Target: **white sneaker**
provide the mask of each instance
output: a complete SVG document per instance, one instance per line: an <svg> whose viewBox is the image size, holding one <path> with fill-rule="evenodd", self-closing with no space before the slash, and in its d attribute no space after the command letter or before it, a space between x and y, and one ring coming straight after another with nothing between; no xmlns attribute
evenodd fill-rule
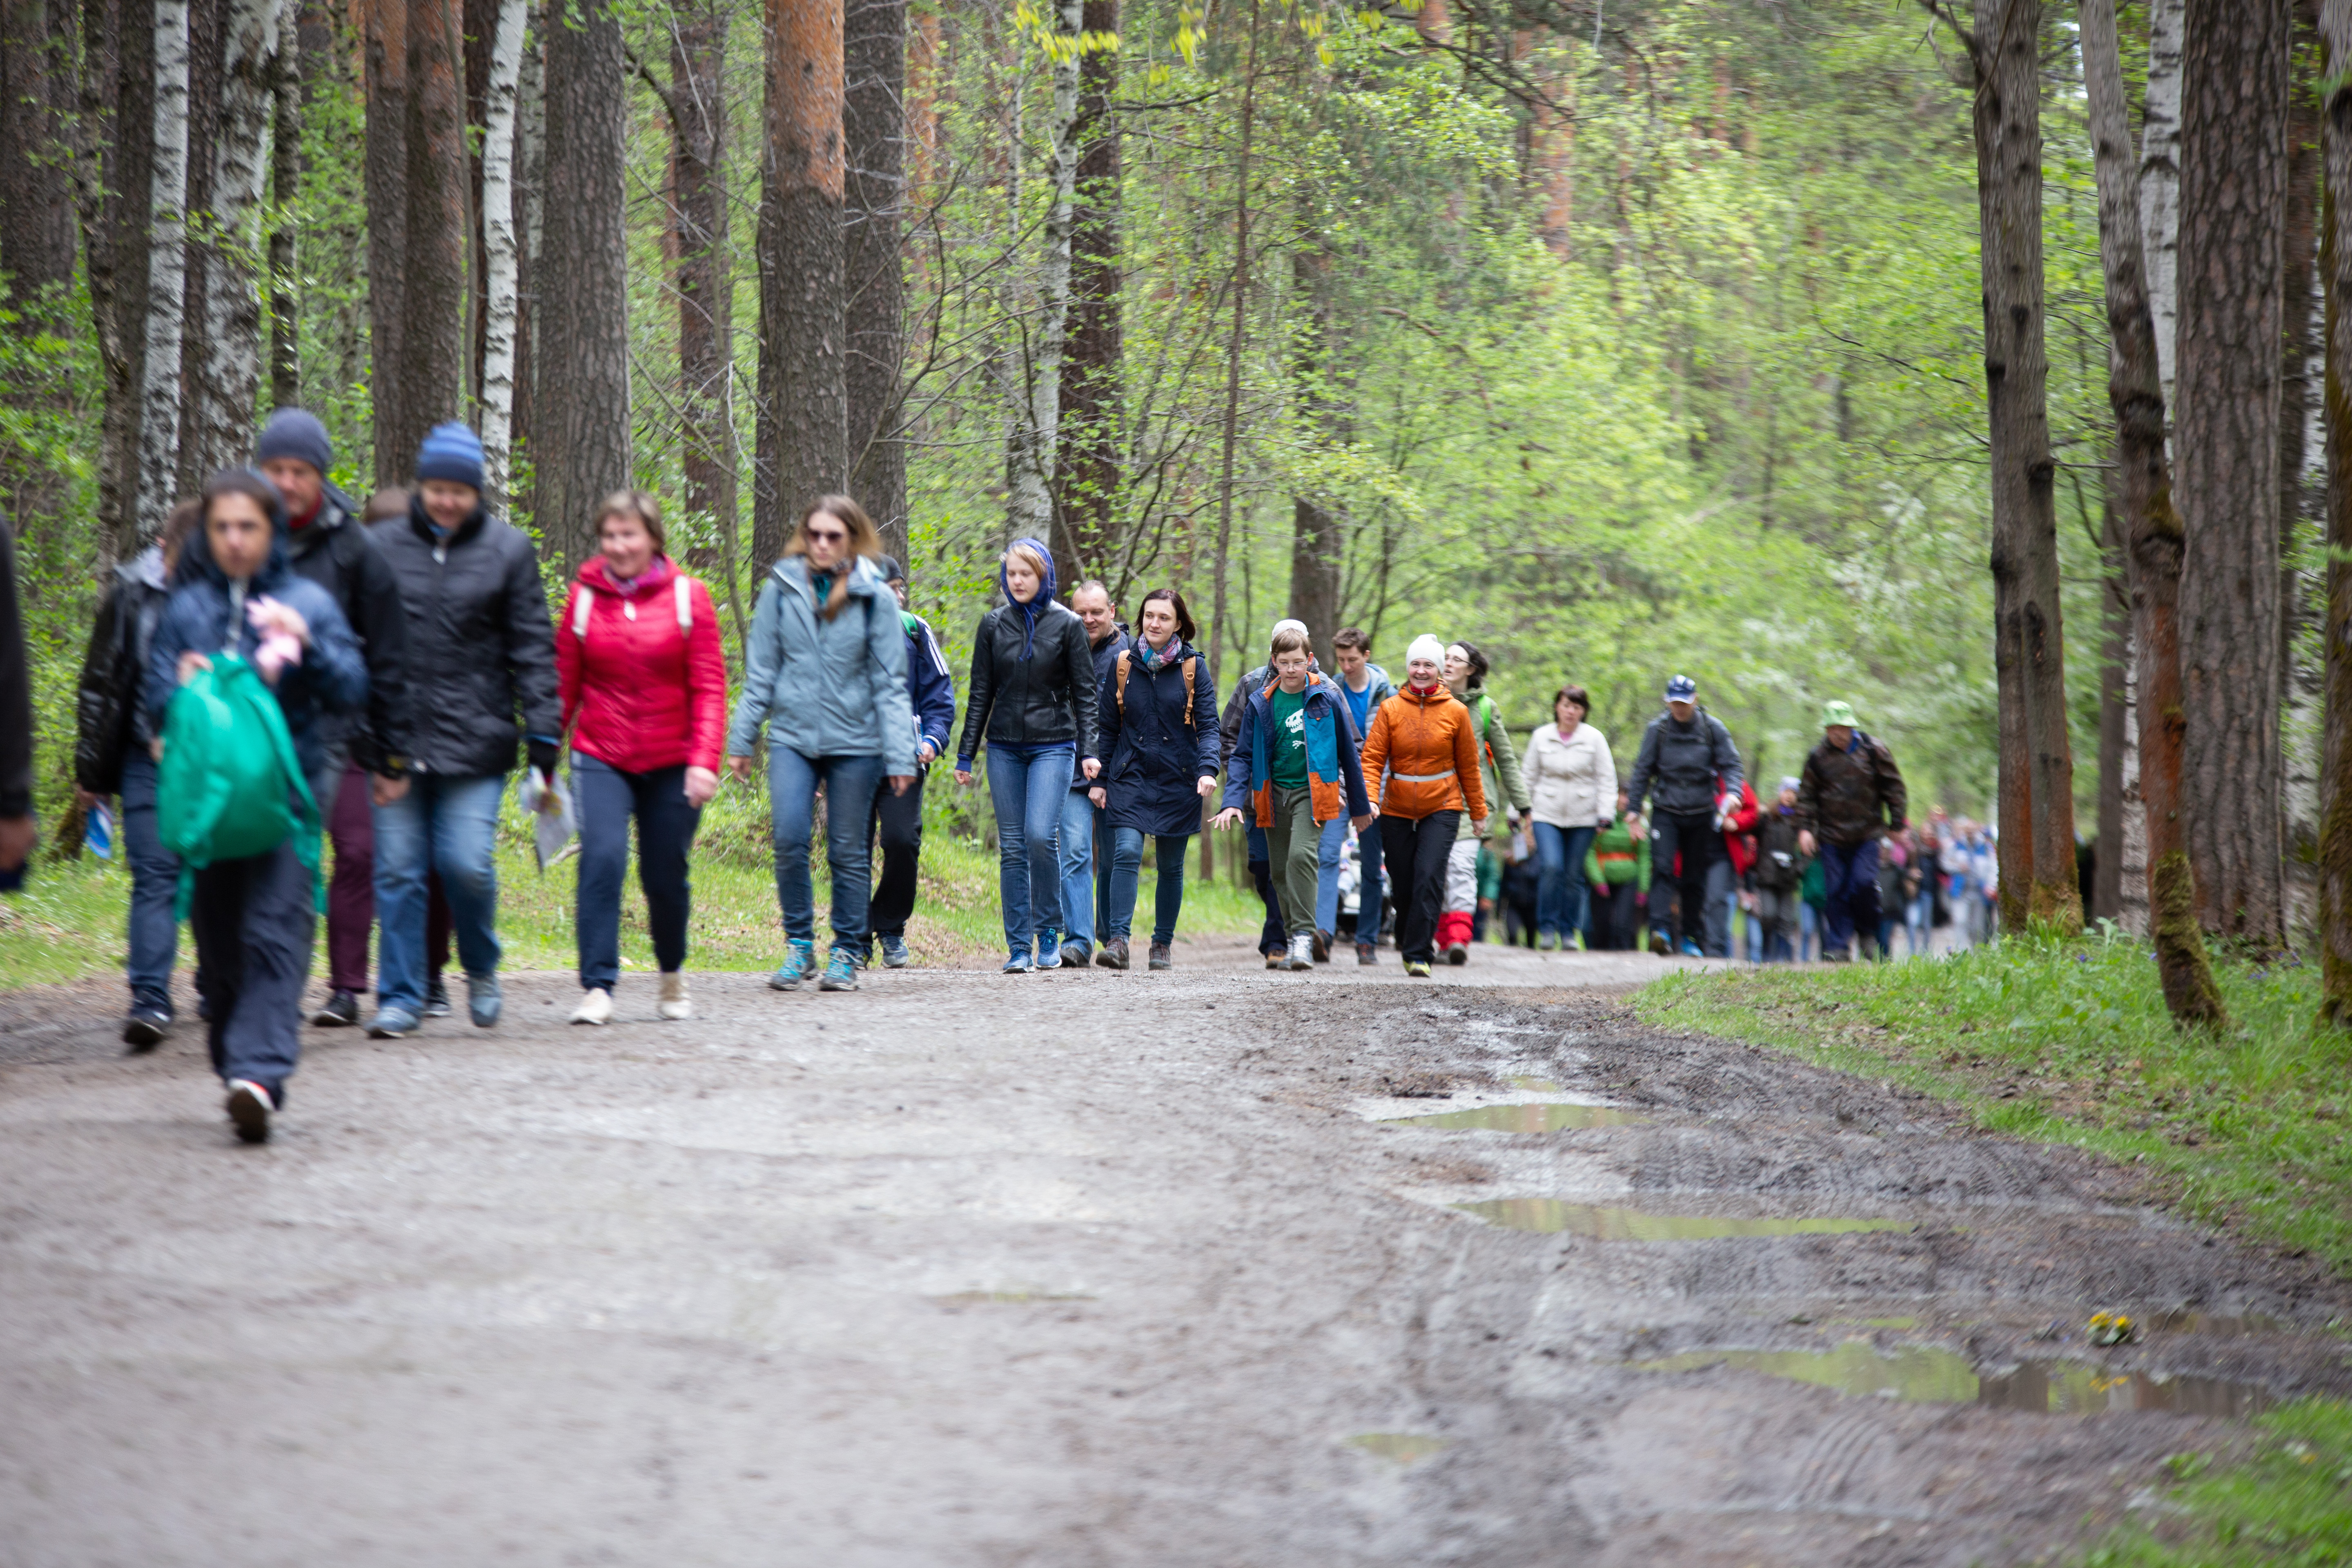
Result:
<svg viewBox="0 0 2352 1568"><path fill-rule="evenodd" d="M1287 959L1287 968L1292 971L1308 971L1314 967L1312 934L1301 933L1291 938Z"/></svg>
<svg viewBox="0 0 2352 1568"><path fill-rule="evenodd" d="M572 1024L599 1026L606 1024L612 1016L613 1005L609 991L601 987L589 989L569 1020Z"/></svg>
<svg viewBox="0 0 2352 1568"><path fill-rule="evenodd" d="M682 972L667 972L660 975L661 995L657 1009L658 1016L665 1020L684 1020L692 1017L692 1005L688 997L687 983Z"/></svg>

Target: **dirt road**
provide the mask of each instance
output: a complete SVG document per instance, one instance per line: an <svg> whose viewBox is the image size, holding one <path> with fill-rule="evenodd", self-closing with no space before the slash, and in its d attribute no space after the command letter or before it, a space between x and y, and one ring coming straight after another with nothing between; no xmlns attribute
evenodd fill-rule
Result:
<svg viewBox="0 0 2352 1568"><path fill-rule="evenodd" d="M566 1028L567 976L511 979L507 1026L486 1035L456 1019L400 1044L317 1032L275 1143L235 1146L193 1038L122 1060L105 989L0 997L0 1554L10 1565L624 1563L777 1565L1954 1564L2034 1562L2147 1500L2163 1455L2232 1439L2229 1413L2290 1392L2352 1387L2327 1321L2352 1309L2343 1286L2146 1209L2127 1171L1962 1130L1927 1102L1735 1046L1645 1031L1603 986L1656 973L1657 960L1500 953L1408 988L1392 967L1272 976L1238 945L1185 949L1171 974L878 973L858 995L774 995L753 975L699 977L695 1023L655 1024L646 980L626 981L614 1027ZM2091 1351L2081 1321L2105 1306L2159 1316L2140 1344Z"/></svg>

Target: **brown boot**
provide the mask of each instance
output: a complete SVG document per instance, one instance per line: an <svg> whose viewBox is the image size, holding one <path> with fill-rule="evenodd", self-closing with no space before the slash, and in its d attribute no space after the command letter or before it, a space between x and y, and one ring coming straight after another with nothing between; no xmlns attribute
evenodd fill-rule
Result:
<svg viewBox="0 0 2352 1568"><path fill-rule="evenodd" d="M1129 966L1129 942L1123 938L1113 938L1104 942L1094 962L1099 966L1114 970L1126 971Z"/></svg>

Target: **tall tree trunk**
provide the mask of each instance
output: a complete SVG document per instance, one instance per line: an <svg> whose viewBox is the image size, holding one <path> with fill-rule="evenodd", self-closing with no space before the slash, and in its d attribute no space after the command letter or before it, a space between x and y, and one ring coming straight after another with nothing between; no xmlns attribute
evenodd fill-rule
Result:
<svg viewBox="0 0 2352 1568"><path fill-rule="evenodd" d="M456 0L412 0L404 39L407 47L404 322L399 349L400 409L407 426L400 448L404 463L412 464L424 435L433 426L462 416L469 361L466 320L469 290L468 168L460 10Z"/></svg>
<svg viewBox="0 0 2352 1568"><path fill-rule="evenodd" d="M2325 174L2321 274L2325 293L2325 416L2327 542L2324 621L2325 676L2316 925L2320 949L2323 1022L2352 1028L2352 0L2323 0L2319 22L2326 96L2322 106Z"/></svg>
<svg viewBox="0 0 2352 1568"><path fill-rule="evenodd" d="M250 453L260 377L262 281L254 264L261 247L258 227L269 164L269 134L276 106L280 0L229 0L224 17L223 71L214 137L213 193L203 325L203 373L194 391L198 402L193 470L203 475L247 460Z"/></svg>
<svg viewBox="0 0 2352 1568"><path fill-rule="evenodd" d="M298 205L301 191L304 71L299 0L284 0L279 10L280 30L277 77L273 85L272 170L271 175L273 218L268 249L271 403L274 408L300 403L298 271Z"/></svg>
<svg viewBox="0 0 2352 1568"><path fill-rule="evenodd" d="M738 524L735 447L732 411L731 271L728 244L729 206L724 162L728 117L724 91L725 11L715 4L678 14L672 34L670 110L673 135L672 165L686 510L709 522L714 544L688 553L704 569L724 568L731 584Z"/></svg>
<svg viewBox="0 0 2352 1568"><path fill-rule="evenodd" d="M904 191L906 0L847 0L845 26L846 167L845 184L845 440L850 489L881 530L886 550L904 562L907 552L906 459L900 429L904 291L900 241Z"/></svg>
<svg viewBox="0 0 2352 1568"><path fill-rule="evenodd" d="M1305 219L1292 250L1293 292L1297 319L1295 344L1295 395L1301 435L1318 447L1334 437L1335 401L1330 393L1329 347L1331 255L1309 217ZM1325 668L1337 668L1330 639L1339 628L1341 542L1339 522L1312 493L1295 494L1288 616L1306 624Z"/></svg>
<svg viewBox="0 0 2352 1568"><path fill-rule="evenodd" d="M153 151L153 27L145 24L148 9L123 0L83 0L81 78L73 173L103 391L96 477L102 564L127 556L139 533L140 435L146 323L149 229Z"/></svg>
<svg viewBox="0 0 2352 1568"><path fill-rule="evenodd" d="M844 487L847 466L844 207L845 199L844 15L842 0L766 0L767 37L766 128L759 252L761 310L760 467L754 508L754 553L761 566L776 558L801 510L820 495Z"/></svg>
<svg viewBox="0 0 2352 1568"><path fill-rule="evenodd" d="M2078 931L2081 912L2073 826L2073 766L2068 735L2046 391L2038 55L2041 0L1984 0L1976 12L1974 125L1979 183L1980 243L1993 521L1992 569L1996 601L1996 662L2000 700L2000 901L2004 925L2018 931L2029 919Z"/></svg>
<svg viewBox="0 0 2352 1568"><path fill-rule="evenodd" d="M49 0L5 0L0 6L0 92L5 92L5 114L0 114L0 270L6 273L5 303L20 316L23 330L53 330L62 317L62 300L44 295L70 282L74 263L75 214L68 175L66 136L71 103L70 39L52 33Z"/></svg>
<svg viewBox="0 0 2352 1568"><path fill-rule="evenodd" d="M149 211L150 243L139 445L138 523L142 541L157 536L178 492L184 301L185 297L186 200L188 160L189 37L187 0L153 0L153 141Z"/></svg>
<svg viewBox="0 0 2352 1568"><path fill-rule="evenodd" d="M2178 503L2189 532L2180 597L2182 679L2188 726L2182 783L2201 922L2209 932L2242 937L2264 952L2285 944L2280 817L2282 771L2278 722L2278 482L2283 255L2290 24L2287 0L2189 0L2186 16L2177 423Z"/></svg>
<svg viewBox="0 0 2352 1568"><path fill-rule="evenodd" d="M2283 909L2290 931L2305 923L2313 910L2307 879L2315 850L2317 798L2315 737L2312 735L2315 689L2297 668L2295 652L2306 615L2304 565L2305 545L2318 519L2311 441L2314 372L2318 354L2315 294L2320 175L2316 20L2317 0L2294 0L2282 291L2283 350L2279 428L2279 559L2278 673L2282 782Z"/></svg>
<svg viewBox="0 0 2352 1568"><path fill-rule="evenodd" d="M482 398L488 352L488 245L483 190L491 70L503 0L458 0L461 30L464 122L469 128L481 128L479 140L469 134L467 151L467 214L471 226L467 243L467 384L478 405Z"/></svg>
<svg viewBox="0 0 2352 1568"><path fill-rule="evenodd" d="M1060 393L1072 290L1072 230L1080 148L1076 142L1080 78L1079 38L1083 32L1083 0L1057 0L1053 6L1055 50L1051 61L1054 93L1049 132L1051 195L1044 229L1034 321L1024 335L1030 347L1024 362L1013 366L1022 379L1010 391L1018 405L1008 449L1011 532L1054 542L1053 467L1059 444ZM1057 572L1069 571L1076 582L1076 562L1056 562Z"/></svg>
<svg viewBox="0 0 2352 1568"><path fill-rule="evenodd" d="M518 93L515 174L517 263L513 411L511 431L512 447L528 457L534 454L538 276L543 247L546 130L545 10L535 5L527 22ZM511 481L510 509L518 515L535 515L536 497L528 483Z"/></svg>
<svg viewBox="0 0 2352 1568"><path fill-rule="evenodd" d="M2163 994L2176 1020L2219 1025L2226 1019L2194 912L2194 890L2179 794L2184 726L2176 616L2185 536L2172 501L2157 338L2144 270L2140 188L2130 169L2131 149L2113 0L2082 0L2082 41L2101 216L2101 250L2110 334L2109 397L2118 425L2116 488L2130 558L2134 637L2138 655L2139 786L2145 808L2152 923Z"/></svg>
<svg viewBox="0 0 2352 1568"><path fill-rule="evenodd" d="M2148 0L2149 52L2145 90L2138 186L2147 292L2160 367L2160 387L2167 411L2176 410L2175 372L2177 336L2183 31L2187 0Z"/></svg>
<svg viewBox="0 0 2352 1568"><path fill-rule="evenodd" d="M549 26L547 47L548 134L544 234L538 287L542 297L562 303L539 320L535 519L544 549L558 560L576 562L594 549L591 519L601 499L632 480L624 171L626 106L624 47L617 16L609 0L595 0L582 20Z"/></svg>
<svg viewBox="0 0 2352 1568"><path fill-rule="evenodd" d="M1081 58L1078 118L1072 131L1079 149L1073 226L1070 322L1061 379L1056 479L1057 554L1067 552L1076 576L1108 574L1118 554L1118 521L1123 489L1121 202L1123 180L1121 133L1114 106L1119 85L1119 56L1116 49L1095 48ZM1119 26L1118 0L1086 0L1083 28L1089 37L1115 36ZM1129 584L1123 575L1108 585L1121 598Z"/></svg>
<svg viewBox="0 0 2352 1568"><path fill-rule="evenodd" d="M2130 657L2128 576L2121 520L2112 494L2103 497L2101 539L2102 543L2100 694L2095 871L2092 899L2085 919L2122 921L2122 844L2126 808L2126 773L2130 749L2127 665Z"/></svg>
<svg viewBox="0 0 2352 1568"><path fill-rule="evenodd" d="M358 0L363 8L362 41L366 113L363 174L367 216L370 384L373 481L377 487L405 483L411 473L422 428L403 405L404 331L410 314L406 303L409 51L407 40L409 0Z"/></svg>
<svg viewBox="0 0 2352 1568"><path fill-rule="evenodd" d="M484 100L481 202L485 258L482 320L484 352L481 377L481 435L485 450L486 492L494 505L511 506L512 416L515 386L518 257L514 171L519 83L530 0L500 0L492 41Z"/></svg>
<svg viewBox="0 0 2352 1568"><path fill-rule="evenodd" d="M183 325L177 480L181 494L194 494L214 470L203 466L215 451L206 428L210 405L205 392L210 351L207 329L212 255L218 234L215 195L218 134L225 82L228 0L189 0L189 79L185 206L187 227L184 244Z"/></svg>
<svg viewBox="0 0 2352 1568"><path fill-rule="evenodd" d="M1245 643L1228 616L1228 574L1232 550L1234 473L1238 435L1241 359L1245 332L1251 268L1250 186L1260 21L1260 0L1251 0L1235 183L1235 250L1232 283L1232 324L1228 345L1224 407L1223 414L1217 551L1213 568L1212 651L1230 647L1238 658Z"/></svg>

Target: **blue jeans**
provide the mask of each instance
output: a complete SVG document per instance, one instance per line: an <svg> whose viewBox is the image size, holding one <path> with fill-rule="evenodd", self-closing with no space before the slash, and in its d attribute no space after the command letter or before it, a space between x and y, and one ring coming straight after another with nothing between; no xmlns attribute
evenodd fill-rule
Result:
<svg viewBox="0 0 2352 1568"><path fill-rule="evenodd" d="M1322 826L1318 845L1318 871L1315 918L1315 930L1337 937L1340 870L1346 846L1349 820L1344 812Z"/></svg>
<svg viewBox="0 0 2352 1568"><path fill-rule="evenodd" d="M1853 846L1841 846L1823 840L1819 843L1819 858L1823 876L1825 898L1822 921L1825 952L1845 952L1857 929L1874 942L1879 935L1880 914L1877 876L1881 842L1874 838Z"/></svg>
<svg viewBox="0 0 2352 1568"><path fill-rule="evenodd" d="M861 965L867 953L870 894L869 828L874 799L884 776L884 759L873 754L809 759L787 747L771 747L769 768L776 882L783 928L790 942L814 942L814 893L809 862L816 791L821 781L825 787L833 950L849 952Z"/></svg>
<svg viewBox="0 0 2352 1568"><path fill-rule="evenodd" d="M1259 946L1261 953L1282 952L1287 945L1286 929L1276 894L1270 866L1270 849L1265 830L1256 825L1254 804L1244 804L1248 868L1265 910Z"/></svg>
<svg viewBox="0 0 2352 1568"><path fill-rule="evenodd" d="M1062 917L1061 940L1092 945L1097 927L1108 922L1097 919L1108 892L1108 873L1098 879L1095 861L1105 812L1096 808L1085 792L1074 789L1066 791L1057 826L1058 885Z"/></svg>
<svg viewBox="0 0 2352 1568"><path fill-rule="evenodd" d="M1000 900L1008 952L1014 957L1031 953L1039 936L1055 929L1062 914L1056 844L1076 760L1074 747L1016 748L988 745L988 781L1000 841Z"/></svg>
<svg viewBox="0 0 2352 1568"><path fill-rule="evenodd" d="M438 873L448 906L461 968L469 975L495 973L502 952L496 932L497 889L494 853L497 816L507 783L503 774L457 776L421 773L412 774L409 791L398 801L373 807L375 845L374 884L379 928L379 994L383 1004L419 1013L425 990L428 869Z"/></svg>
<svg viewBox="0 0 2352 1568"><path fill-rule="evenodd" d="M1133 828L1114 828L1108 879L1108 911L1103 929L1103 942L1130 938L1134 908L1139 893L1139 878L1144 834ZM1156 835L1156 887L1152 942L1160 944L1171 943L1181 906L1187 855L1192 835Z"/></svg>
<svg viewBox="0 0 2352 1568"><path fill-rule="evenodd" d="M1596 826L1562 827L1538 821L1533 825L1539 866L1537 924L1538 931L1554 933L1564 942L1572 934L1583 931L1588 923L1589 890L1586 884L1586 861L1597 831Z"/></svg>
<svg viewBox="0 0 2352 1568"><path fill-rule="evenodd" d="M685 764L637 773L624 773L595 758L574 752L571 774L580 836L575 924L582 989L613 989L619 972L619 924L632 816L636 822L640 883L646 899L650 933L659 971L666 973L683 968L690 905L689 857L701 810L688 804L684 791Z"/></svg>
<svg viewBox="0 0 2352 1568"><path fill-rule="evenodd" d="M175 965L178 928L175 902L180 860L161 845L157 814L158 766L143 749L131 748L125 754L120 784L121 834L131 881L128 918L128 984L134 1005L173 1013L169 984Z"/></svg>

